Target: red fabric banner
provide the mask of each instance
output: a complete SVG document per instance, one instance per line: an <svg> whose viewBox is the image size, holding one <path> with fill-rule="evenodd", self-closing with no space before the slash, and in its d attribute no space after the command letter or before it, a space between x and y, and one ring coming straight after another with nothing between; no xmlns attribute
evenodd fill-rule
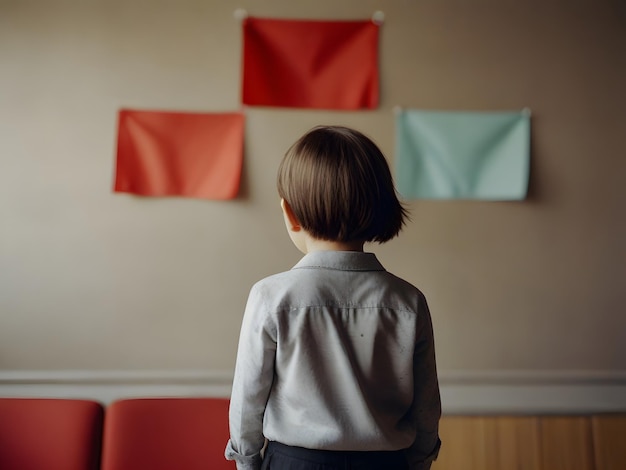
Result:
<svg viewBox="0 0 626 470"><path fill-rule="evenodd" d="M240 113L193 113L120 110L118 125L117 160L114 190L145 196L177 196L212 199L232 199L238 194L243 157L244 114Z"/></svg>
<svg viewBox="0 0 626 470"><path fill-rule="evenodd" d="M378 46L379 26L372 21L325 21L246 18L243 22L244 39L243 48L243 103L248 105L331 109L372 109L377 107L379 95Z"/></svg>

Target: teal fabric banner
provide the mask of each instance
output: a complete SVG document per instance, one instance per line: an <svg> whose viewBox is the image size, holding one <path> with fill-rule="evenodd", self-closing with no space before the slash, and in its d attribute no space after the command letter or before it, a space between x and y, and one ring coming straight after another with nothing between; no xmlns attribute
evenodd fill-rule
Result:
<svg viewBox="0 0 626 470"><path fill-rule="evenodd" d="M402 110L396 114L396 183L399 193L406 199L470 199L493 200L523 200L526 196L528 185L530 158L530 113L526 111L514 112L462 112Z"/></svg>

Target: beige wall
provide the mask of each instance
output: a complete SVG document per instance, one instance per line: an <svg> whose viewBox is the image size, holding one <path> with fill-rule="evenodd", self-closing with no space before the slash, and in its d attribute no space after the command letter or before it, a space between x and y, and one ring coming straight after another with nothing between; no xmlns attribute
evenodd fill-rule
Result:
<svg viewBox="0 0 626 470"><path fill-rule="evenodd" d="M423 288L434 315L440 370L542 369L626 371L626 225L625 152L626 106L626 18L618 13L618 0L531 0L319 0L308 2L285 0L128 0L92 1L0 0L0 369L210 369L232 370L243 307L251 284L263 276L289 268L300 258L283 229L274 182L276 167L286 148L305 130L320 123L353 125L372 136L393 162L393 107L474 110L532 109L533 158L529 200L517 203L423 201L410 203L414 221L399 238L384 246L371 245L388 269ZM239 109L241 29L232 14L238 6L257 16L359 19L381 9L386 15L381 34L381 107L372 113L246 108L245 167L241 197L231 202L143 198L111 193L117 110L121 107L171 110L226 111Z"/></svg>

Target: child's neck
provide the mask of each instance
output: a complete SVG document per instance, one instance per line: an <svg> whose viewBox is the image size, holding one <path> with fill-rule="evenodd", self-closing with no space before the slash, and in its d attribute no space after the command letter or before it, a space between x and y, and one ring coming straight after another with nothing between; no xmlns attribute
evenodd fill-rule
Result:
<svg viewBox="0 0 626 470"><path fill-rule="evenodd" d="M347 251L364 252L364 242L360 241L345 242L322 240L311 237L307 237L306 243L307 253L318 251Z"/></svg>

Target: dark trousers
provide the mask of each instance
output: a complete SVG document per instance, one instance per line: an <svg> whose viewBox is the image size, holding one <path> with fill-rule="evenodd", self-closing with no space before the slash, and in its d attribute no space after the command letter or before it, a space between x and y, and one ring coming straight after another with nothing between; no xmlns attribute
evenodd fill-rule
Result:
<svg viewBox="0 0 626 470"><path fill-rule="evenodd" d="M275 442L269 442L264 457L261 470L396 470L408 470L408 465L404 451L337 451L315 450L289 446Z"/></svg>

